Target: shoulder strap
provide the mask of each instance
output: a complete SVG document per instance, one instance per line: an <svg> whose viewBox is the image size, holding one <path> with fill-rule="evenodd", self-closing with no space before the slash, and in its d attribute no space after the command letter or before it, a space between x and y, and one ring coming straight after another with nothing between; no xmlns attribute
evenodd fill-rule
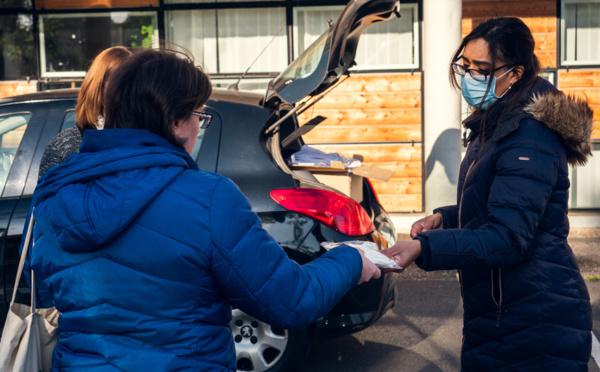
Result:
<svg viewBox="0 0 600 372"><path fill-rule="evenodd" d="M34 222L35 221L34 214L35 209L32 209L31 215L28 224L25 237L23 248L20 259L13 289L13 292L10 305L12 306L15 301L16 295L24 266L29 250L33 228ZM32 274L31 282L32 280L32 307L36 306L34 302L35 302L34 298L35 294L35 288L33 287L34 279Z"/></svg>

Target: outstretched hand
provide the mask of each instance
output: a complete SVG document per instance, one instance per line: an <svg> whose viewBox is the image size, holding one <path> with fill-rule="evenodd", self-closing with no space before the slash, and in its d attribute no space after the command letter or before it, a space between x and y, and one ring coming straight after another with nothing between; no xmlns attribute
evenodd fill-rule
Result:
<svg viewBox="0 0 600 372"><path fill-rule="evenodd" d="M403 268L407 268L411 264L420 256L421 252L421 245L420 241L416 240L412 240L408 241L400 241L390 248L387 249L381 252L386 255L395 261L399 266Z"/></svg>
<svg viewBox="0 0 600 372"><path fill-rule="evenodd" d="M417 221L412 225L410 233L411 239L422 233L427 231L432 230L438 229L442 227L442 216L440 213L436 213L425 217Z"/></svg>

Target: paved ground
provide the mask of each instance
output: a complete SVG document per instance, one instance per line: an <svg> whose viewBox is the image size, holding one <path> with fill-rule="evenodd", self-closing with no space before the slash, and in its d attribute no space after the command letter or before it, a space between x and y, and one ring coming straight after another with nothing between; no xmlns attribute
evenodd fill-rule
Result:
<svg viewBox="0 0 600 372"><path fill-rule="evenodd" d="M397 286L397 301L394 309L390 311L372 327L354 335L315 343L302 370L319 371L375 371L379 372L390 371L456 371L460 369L459 359L462 323L462 305L460 301L460 292L455 274L450 272L425 273L414 267L402 274ZM594 314L594 329L596 336L600 336L600 230L574 232L570 241L577 256L591 294ZM600 371L595 362L590 360L590 371Z"/></svg>

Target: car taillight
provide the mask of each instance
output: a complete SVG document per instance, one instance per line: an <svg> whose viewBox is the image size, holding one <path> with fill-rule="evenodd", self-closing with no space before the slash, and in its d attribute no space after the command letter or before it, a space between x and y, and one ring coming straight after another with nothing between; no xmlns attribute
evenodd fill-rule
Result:
<svg viewBox="0 0 600 372"><path fill-rule="evenodd" d="M374 226L369 216L359 203L349 197L328 190L301 188L295 188L293 189L276 189L271 191L270 195L272 199L283 207L289 210L311 217L344 234L350 236L360 236L369 234L374 231Z"/></svg>

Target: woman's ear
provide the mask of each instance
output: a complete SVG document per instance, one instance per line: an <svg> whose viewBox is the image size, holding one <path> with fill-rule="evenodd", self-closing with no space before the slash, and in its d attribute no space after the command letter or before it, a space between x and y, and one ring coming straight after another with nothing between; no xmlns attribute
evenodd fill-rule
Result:
<svg viewBox="0 0 600 372"><path fill-rule="evenodd" d="M509 84L513 85L521 79L524 73L524 67L519 65L520 66L516 66L511 73L511 83Z"/></svg>

